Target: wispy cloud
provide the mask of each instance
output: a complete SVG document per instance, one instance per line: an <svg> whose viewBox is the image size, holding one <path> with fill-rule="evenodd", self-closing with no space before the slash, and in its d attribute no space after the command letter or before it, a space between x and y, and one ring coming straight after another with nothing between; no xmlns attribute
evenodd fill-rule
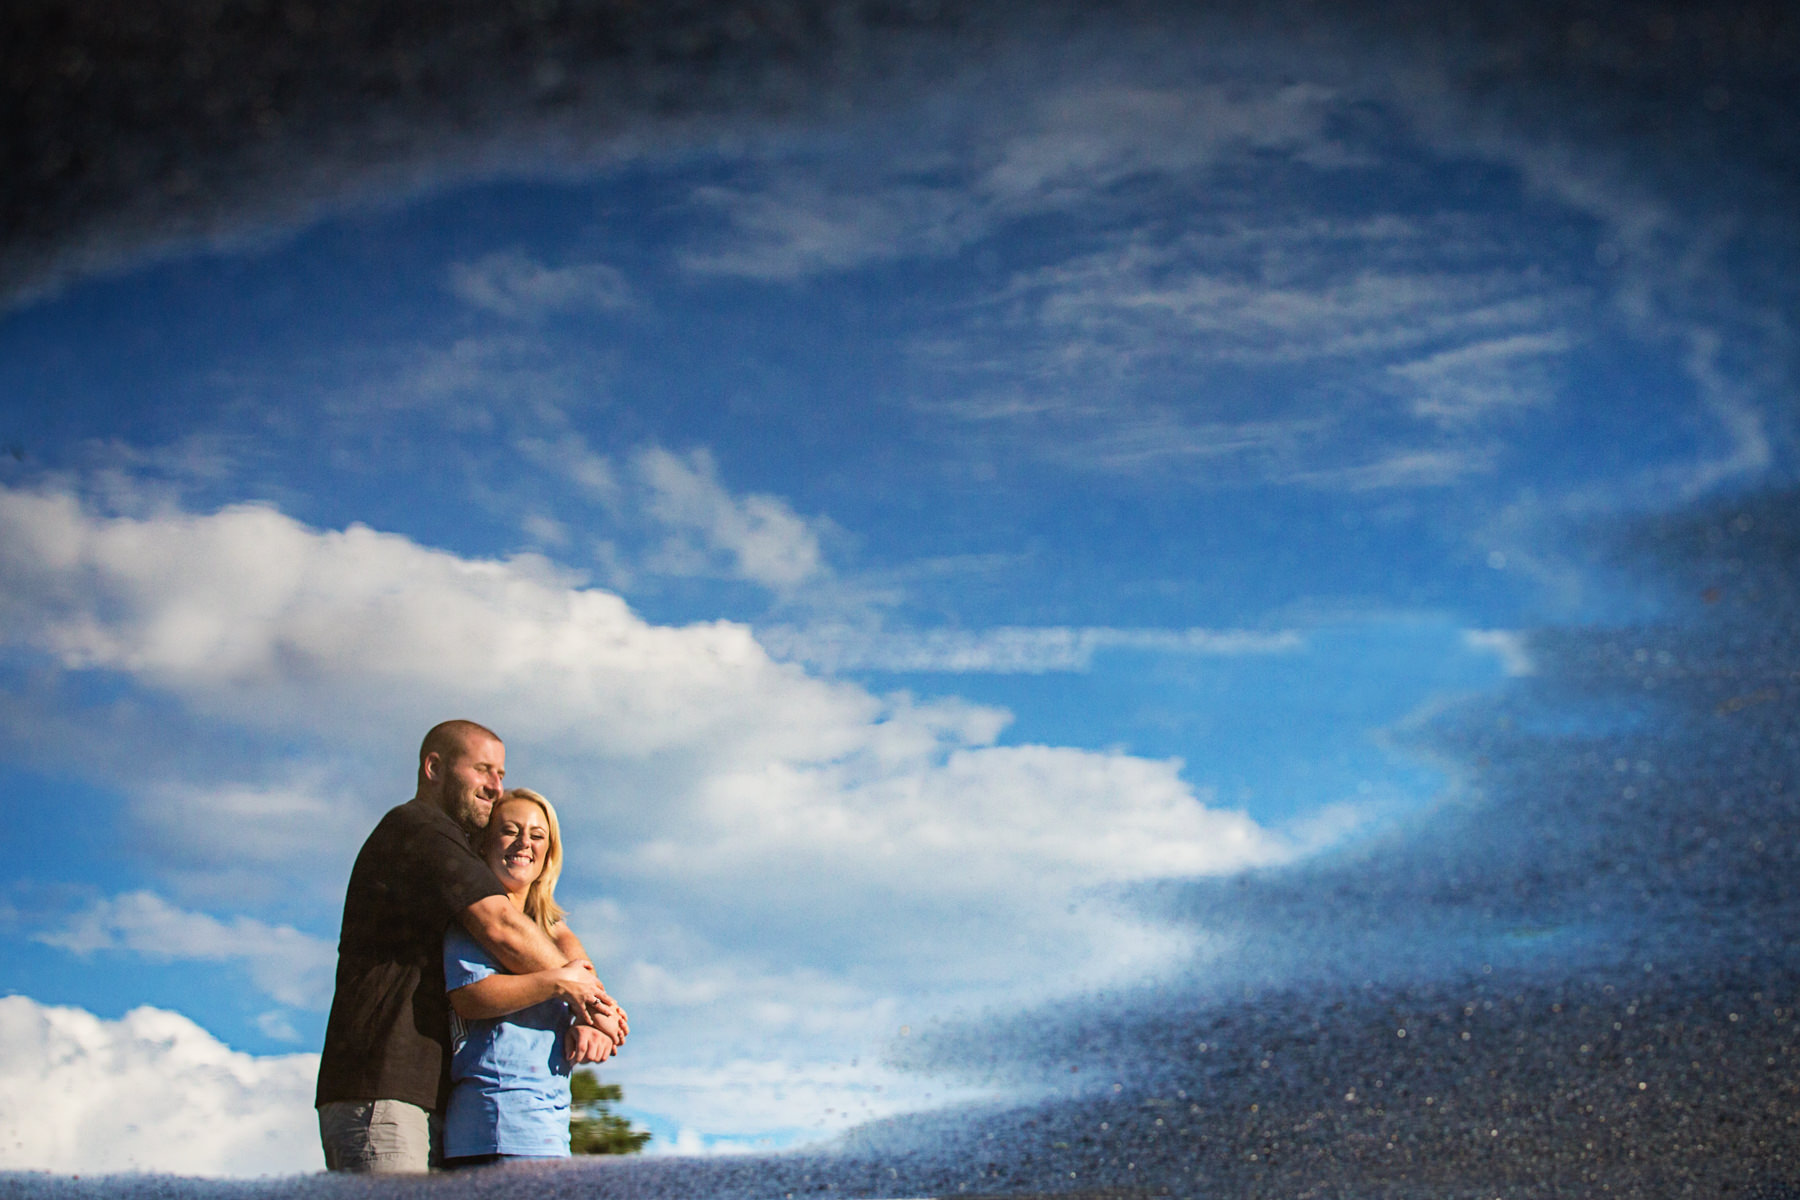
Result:
<svg viewBox="0 0 1800 1200"><path fill-rule="evenodd" d="M767 493L737 493L728 488L711 453L703 447L677 453L658 446L642 446L619 459L595 451L579 433L565 432L551 437L523 436L513 443L519 454L575 488L578 500L598 506L607 514L612 537L603 539L609 574L618 580L650 575L727 578L749 581L779 592L822 579L830 573L820 540L830 523L798 514L783 498ZM562 544L567 540L567 522L547 528L548 514L531 513L524 519L536 525L530 531L539 543Z"/></svg>
<svg viewBox="0 0 1800 1200"><path fill-rule="evenodd" d="M1117 629L1089 627L1007 627L983 630L880 631L846 626L808 627L783 626L758 629L758 638L775 657L803 662L829 672L853 670L962 673L1034 673L1087 670L1097 652L1116 649L1210 656L1290 653L1304 648L1304 639L1295 631Z"/></svg>
<svg viewBox="0 0 1800 1200"><path fill-rule="evenodd" d="M463 302L512 321L533 321L558 312L580 309L619 310L633 304L632 291L620 270L602 263L580 263L555 267L538 262L516 250L487 255L473 262L452 264L448 272L448 287Z"/></svg>
<svg viewBox="0 0 1800 1200"><path fill-rule="evenodd" d="M1721 365L1723 338L1716 330L1702 325L1686 329L1687 352L1685 366L1727 439L1727 450L1697 462L1689 469L1682 485L1685 496L1698 496L1724 482L1759 475L1769 467L1774 457L1765 415L1756 403L1756 387L1735 377Z"/></svg>
<svg viewBox="0 0 1800 1200"><path fill-rule="evenodd" d="M1547 350L1573 297L1496 253L1470 254L1490 236L1468 221L1400 219L1327 220L1297 215L1292 222L1270 223L1244 219L1166 239L1135 232L1100 251L1019 275L993 302L1013 326L1082 337L1071 360L1144 361L1171 355L1201 361L1268 363L1369 359L1424 349L1475 356L1472 345L1487 344L1490 362L1523 349ZM1465 242L1461 264L1438 253L1444 238ZM1501 339L1535 336L1536 344Z"/></svg>
<svg viewBox="0 0 1800 1200"><path fill-rule="evenodd" d="M1404 450L1374 460L1312 470L1296 471L1277 481L1297 483L1330 491L1365 492L1404 488L1443 488L1459 482L1472 475L1493 470L1491 447L1466 446Z"/></svg>
<svg viewBox="0 0 1800 1200"><path fill-rule="evenodd" d="M1519 172L1531 188L1599 221L1602 233L1594 252L1608 267L1607 307L1649 348L1677 347L1677 361L1712 419L1723 448L1706 447L1688 462L1653 466L1633 480L1608 480L1614 505L1625 495L1660 498L1672 493L1692 498L1724 484L1757 478L1775 461L1771 424L1793 386L1792 332L1770 317L1763 299L1746 296L1742 281L1754 274L1732 258L1746 250L1745 236L1752 234L1735 195L1722 204L1711 188L1665 188L1645 172L1629 138L1597 143L1539 129L1521 133L1472 115L1469 99L1431 83L1426 94L1407 97L1422 137L1462 155L1474 150ZM1571 508L1607 507L1588 493L1575 498ZM1729 341L1736 361L1725 368L1719 354Z"/></svg>
<svg viewBox="0 0 1800 1200"><path fill-rule="evenodd" d="M722 485L712 455L700 449L681 456L655 446L639 451L632 464L646 489L645 510L672 534L652 562L671 574L703 573L710 558L723 554L736 576L774 588L789 588L822 574L825 567L815 524L797 515L780 497L764 494L733 495Z"/></svg>
<svg viewBox="0 0 1800 1200"><path fill-rule="evenodd" d="M951 253L979 235L987 222L963 190L900 184L870 191L838 191L817 182L789 179L755 191L714 186L695 190L693 201L726 217L731 234L706 245L689 247L678 256L680 264L691 272L783 281L908 257Z"/></svg>
<svg viewBox="0 0 1800 1200"><path fill-rule="evenodd" d="M1415 415L1452 426L1465 425L1500 409L1514 409L1549 403L1556 393L1548 378L1548 366L1571 348L1572 338L1561 330L1518 334L1473 342L1388 367L1388 373L1410 388L1409 408Z"/></svg>
<svg viewBox="0 0 1800 1200"><path fill-rule="evenodd" d="M1517 677L1535 674L1536 667L1524 634L1514 630L1468 630L1464 636L1465 644L1474 649L1490 652L1499 659L1507 675Z"/></svg>
<svg viewBox="0 0 1800 1200"><path fill-rule="evenodd" d="M159 962L239 962L245 964L257 986L278 1002L302 1009L323 1010L329 1002L336 959L336 945L286 926L274 926L242 915L225 920L176 907L151 892L139 891L97 901L55 928L33 935L37 942L85 956L101 951L134 953Z"/></svg>
<svg viewBox="0 0 1800 1200"><path fill-rule="evenodd" d="M617 503L622 495L616 467L610 458L594 451L580 435L566 432L556 437L528 436L516 439L513 446L524 458L572 484L586 498L608 504Z"/></svg>
<svg viewBox="0 0 1800 1200"><path fill-rule="evenodd" d="M976 424L975 434L1072 467L1120 473L1202 465L1199 480L1217 484L1292 483L1350 490L1439 486L1486 469L1495 450L1496 418L1557 403L1561 361L1575 344L1579 289L1520 261L1491 228L1457 215L1326 217L1302 211L1253 214L1227 211L1182 218L1185 230L1146 225L1049 264L1019 272L959 323L923 334L914 345L919 410Z"/></svg>
<svg viewBox="0 0 1800 1200"><path fill-rule="evenodd" d="M694 204L723 218L724 229L682 251L680 262L688 271L787 281L911 257L932 257L957 253L1015 219L1085 207L1127 178L1185 176L1235 155L1284 153L1326 169L1355 161L1325 131L1333 94L1312 86L1124 84L1093 78L1028 91L1005 110L980 109L983 120L953 139L962 144L953 163L938 148L914 147L906 136L884 138L885 155L864 155L850 171L826 168L816 160L779 161L754 178L731 186L708 185L693 192Z"/></svg>

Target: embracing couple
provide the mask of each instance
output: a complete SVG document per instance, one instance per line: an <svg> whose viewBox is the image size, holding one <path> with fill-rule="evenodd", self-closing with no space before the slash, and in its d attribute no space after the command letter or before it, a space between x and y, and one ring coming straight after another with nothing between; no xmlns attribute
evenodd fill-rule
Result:
<svg viewBox="0 0 1800 1200"><path fill-rule="evenodd" d="M569 1075L574 1064L605 1061L628 1033L625 1014L607 993L552 895L563 857L557 815L547 799L527 789L503 790L505 748L494 732L470 721L450 721L432 728L420 748L416 796L387 813L363 845L349 879L339 945L335 991L315 1095L326 1164L333 1171L400 1172L569 1155Z"/></svg>

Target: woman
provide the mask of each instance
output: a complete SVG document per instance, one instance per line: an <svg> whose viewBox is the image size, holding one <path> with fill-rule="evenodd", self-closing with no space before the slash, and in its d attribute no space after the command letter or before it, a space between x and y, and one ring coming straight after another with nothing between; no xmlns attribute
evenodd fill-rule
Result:
<svg viewBox="0 0 1800 1200"><path fill-rule="evenodd" d="M452 923L443 939L446 985L453 1012L452 1090L444 1121L443 1137L446 1166L458 1167L515 1159L559 1158L569 1156L570 1066L563 1038L572 1022L570 1000L579 1003L581 981L592 978L588 963L522 975L509 975L458 924ZM494 804L478 850L517 907L554 939L563 911L552 896L563 858L555 809L541 794L525 789L512 789ZM616 1044L619 1030L601 1030Z"/></svg>

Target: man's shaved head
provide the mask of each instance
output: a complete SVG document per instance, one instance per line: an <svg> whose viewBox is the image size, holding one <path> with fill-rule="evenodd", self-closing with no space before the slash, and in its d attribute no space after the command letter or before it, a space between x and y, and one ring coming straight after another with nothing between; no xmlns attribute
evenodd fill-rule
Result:
<svg viewBox="0 0 1800 1200"><path fill-rule="evenodd" d="M417 797L439 807L471 833L486 825L492 803L501 795L506 750L498 736L481 724L465 720L453 720L437 725L426 734L420 749Z"/></svg>
<svg viewBox="0 0 1800 1200"><path fill-rule="evenodd" d="M496 733L477 722L461 719L456 719L439 723L428 731L421 744L419 754L420 781L424 782L424 765L428 756L435 754L441 759L448 760L455 758L466 752L471 740L478 737L490 738L497 742L504 741Z"/></svg>

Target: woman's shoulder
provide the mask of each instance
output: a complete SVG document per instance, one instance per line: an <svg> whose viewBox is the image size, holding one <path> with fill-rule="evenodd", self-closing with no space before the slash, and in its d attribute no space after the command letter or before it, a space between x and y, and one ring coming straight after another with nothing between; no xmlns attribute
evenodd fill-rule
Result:
<svg viewBox="0 0 1800 1200"><path fill-rule="evenodd" d="M446 928L443 937L443 955L447 967L456 963L462 963L472 968L485 969L490 972L500 970L500 965L487 950L456 921L452 921Z"/></svg>

